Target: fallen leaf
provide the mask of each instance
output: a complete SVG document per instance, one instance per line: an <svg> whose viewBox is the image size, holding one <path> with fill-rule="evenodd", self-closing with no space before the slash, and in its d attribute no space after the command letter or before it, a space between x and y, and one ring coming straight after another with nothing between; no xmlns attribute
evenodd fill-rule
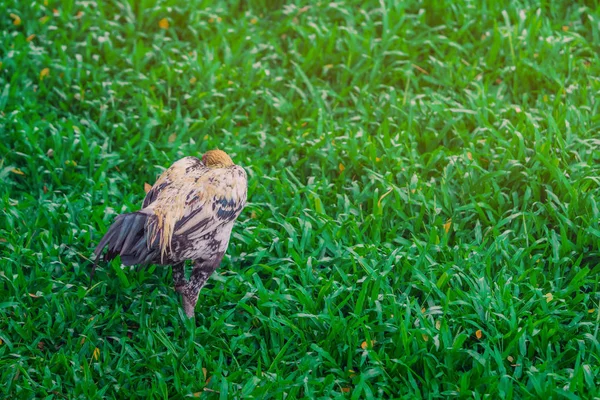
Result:
<svg viewBox="0 0 600 400"><path fill-rule="evenodd" d="M48 157L52 158L54 154L54 150L51 148L49 148L46 154L47 154Z"/></svg>
<svg viewBox="0 0 600 400"><path fill-rule="evenodd" d="M382 161L381 160L381 158L377 157L376 157L375 161L378 162Z"/></svg>
<svg viewBox="0 0 600 400"><path fill-rule="evenodd" d="M374 340L371 340L370 343L368 343L365 341L362 342L361 347L363 350L368 348L372 348L375 342Z"/></svg>
<svg viewBox="0 0 600 400"><path fill-rule="evenodd" d="M348 369L349 377L352 378L356 376L356 372L354 370L350 369L349 371Z"/></svg>
<svg viewBox="0 0 600 400"><path fill-rule="evenodd" d="M28 36L26 40L27 42L31 42L36 36L35 34L32 34Z"/></svg>
<svg viewBox="0 0 600 400"><path fill-rule="evenodd" d="M472 161L473 159L472 153L471 152L467 152L467 156L468 160Z"/></svg>
<svg viewBox="0 0 600 400"><path fill-rule="evenodd" d="M50 71L49 68L45 68L40 71L39 79L42 80L46 77L49 76Z"/></svg>
<svg viewBox="0 0 600 400"><path fill-rule="evenodd" d="M46 185L43 185L43 191L45 195L48 191L48 189Z"/></svg>
<svg viewBox="0 0 600 400"><path fill-rule="evenodd" d="M425 334L422 334L422 337L425 342L428 342L429 338L429 336Z"/></svg>
<svg viewBox="0 0 600 400"><path fill-rule="evenodd" d="M437 320L435 326L438 331L441 327L441 320Z"/></svg>
<svg viewBox="0 0 600 400"><path fill-rule="evenodd" d="M151 190L152 186L150 184L146 183L144 183L144 189L145 193L147 193Z"/></svg>
<svg viewBox="0 0 600 400"><path fill-rule="evenodd" d="M515 359L511 356L509 356L508 355L507 360L512 363L514 360Z"/></svg>
<svg viewBox="0 0 600 400"><path fill-rule="evenodd" d="M94 350L93 354L93 358L96 360L98 360L99 354L100 356L100 352L99 348L96 347Z"/></svg>
<svg viewBox="0 0 600 400"><path fill-rule="evenodd" d="M595 312L597 310L593 309L589 309L588 312L589 314L590 312L590 314Z"/></svg>
<svg viewBox="0 0 600 400"><path fill-rule="evenodd" d="M426 312L426 308L424 306L422 309L421 307L421 312L424 313Z"/></svg>
<svg viewBox="0 0 600 400"><path fill-rule="evenodd" d="M45 346L43 341L39 341L41 342L38 342L37 346L39 350L44 350L44 348Z"/></svg>
<svg viewBox="0 0 600 400"><path fill-rule="evenodd" d="M345 170L345 166L341 163L339 163L339 167L338 165L340 173L344 171Z"/></svg>
<svg viewBox="0 0 600 400"><path fill-rule="evenodd" d="M477 339L481 339L482 337L482 332L481 330L477 330L475 333L475 335Z"/></svg>
<svg viewBox="0 0 600 400"><path fill-rule="evenodd" d="M257 18L252 18L250 22L252 24L256 24L258 22Z"/></svg>
<svg viewBox="0 0 600 400"><path fill-rule="evenodd" d="M343 393L349 393L351 390L351 388L349 387L342 387L341 390Z"/></svg>
<svg viewBox="0 0 600 400"><path fill-rule="evenodd" d="M207 369L204 367L202 367L203 377L204 375L204 381L206 381L207 377Z"/></svg>
<svg viewBox="0 0 600 400"><path fill-rule="evenodd" d="M192 77L191 79L190 77L189 83L192 84L196 83L197 79L196 77Z"/></svg>
<svg viewBox="0 0 600 400"><path fill-rule="evenodd" d="M38 298L41 297L32 293L29 293L29 296L33 298Z"/></svg>
<svg viewBox="0 0 600 400"><path fill-rule="evenodd" d="M446 233L448 233L451 227L452 221L451 217L450 219L448 219L446 223L443 226L444 229Z"/></svg>
<svg viewBox="0 0 600 400"><path fill-rule="evenodd" d="M546 302L548 303L553 300L553 296L552 293L548 293L543 296L546 298Z"/></svg>
<svg viewBox="0 0 600 400"><path fill-rule="evenodd" d="M81 347L85 342L86 340L86 337L82 337L79 344L80 344Z"/></svg>
<svg viewBox="0 0 600 400"><path fill-rule="evenodd" d="M3 341L1 338L0 340L0 345L4 344L3 343Z"/></svg>
<svg viewBox="0 0 600 400"><path fill-rule="evenodd" d="M53 9L53 15L55 16L59 16L60 13L58 9Z"/></svg>
<svg viewBox="0 0 600 400"><path fill-rule="evenodd" d="M253 219L257 218L257 215L255 211L252 211L250 217Z"/></svg>
<svg viewBox="0 0 600 400"><path fill-rule="evenodd" d="M78 11L76 15L76 18L79 19L84 15L84 12L82 11Z"/></svg>
<svg viewBox="0 0 600 400"><path fill-rule="evenodd" d="M165 29L165 30L169 28L169 22L167 18L164 18L159 21L159 26L161 29Z"/></svg>
<svg viewBox="0 0 600 400"><path fill-rule="evenodd" d="M11 13L10 16L13 20L13 24L16 26L20 25L22 21L21 22L21 18L18 15Z"/></svg>
<svg viewBox="0 0 600 400"><path fill-rule="evenodd" d="M569 27L567 26L562 26L562 30L565 32L567 32L569 29Z"/></svg>
<svg viewBox="0 0 600 400"><path fill-rule="evenodd" d="M41 24L45 24L50 18L49 16L44 16L40 18L39 17L39 21Z"/></svg>
<svg viewBox="0 0 600 400"><path fill-rule="evenodd" d="M176 140L177 136L174 132L173 134L172 134L168 137L168 141L169 143L173 143Z"/></svg>
<svg viewBox="0 0 600 400"><path fill-rule="evenodd" d="M19 169L15 168L11 169L10 171L13 173L20 175L25 175L24 172Z"/></svg>
<svg viewBox="0 0 600 400"><path fill-rule="evenodd" d="M193 397L197 398L201 397L202 393L203 392L195 392L194 394L193 392Z"/></svg>

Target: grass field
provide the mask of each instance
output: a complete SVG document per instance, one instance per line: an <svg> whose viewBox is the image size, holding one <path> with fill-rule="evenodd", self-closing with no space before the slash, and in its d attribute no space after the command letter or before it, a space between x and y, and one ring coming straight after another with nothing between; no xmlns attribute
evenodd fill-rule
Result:
<svg viewBox="0 0 600 400"><path fill-rule="evenodd" d="M598 398L600 382L600 7L596 2L534 1L327 1L287 5L282 1L149 1L4 0L0 6L0 368L1 398L336 398ZM227 257L201 293L195 320L185 318L168 268L128 269L115 261L98 269L92 288L87 283L92 250L117 214L138 209L148 184L177 159L217 147L226 150L249 174L249 203L235 227Z"/></svg>

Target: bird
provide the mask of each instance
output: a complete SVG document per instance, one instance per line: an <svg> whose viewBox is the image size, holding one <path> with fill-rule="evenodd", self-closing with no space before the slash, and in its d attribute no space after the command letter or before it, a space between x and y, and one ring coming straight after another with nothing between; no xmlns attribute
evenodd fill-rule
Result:
<svg viewBox="0 0 600 400"><path fill-rule="evenodd" d="M90 276L91 281L103 250L108 248L102 260L109 262L118 255L125 266L151 264L172 266L175 291L181 293L184 311L188 318L193 318L200 291L214 271L218 268L227 249L234 223L247 203L247 174L243 167L234 164L227 152L216 149L205 152L201 159L191 156L185 157L172 164L157 180L147 193L139 211L118 215L95 249L95 259ZM188 259L194 263L189 281L185 276L185 263Z"/></svg>

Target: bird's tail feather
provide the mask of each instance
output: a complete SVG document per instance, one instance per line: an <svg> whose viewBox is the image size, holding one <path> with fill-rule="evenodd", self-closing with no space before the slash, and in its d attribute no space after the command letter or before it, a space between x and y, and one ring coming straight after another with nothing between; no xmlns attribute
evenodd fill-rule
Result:
<svg viewBox="0 0 600 400"><path fill-rule="evenodd" d="M147 238L145 232L145 227L148 220L151 216L142 212L136 212L117 216L115 220L94 251L96 257L90 275L90 285L93 278L101 254L104 248L107 247L107 251L103 258L106 261L110 261L120 254L122 263L126 265L132 265L144 261L151 260L157 250L147 245Z"/></svg>

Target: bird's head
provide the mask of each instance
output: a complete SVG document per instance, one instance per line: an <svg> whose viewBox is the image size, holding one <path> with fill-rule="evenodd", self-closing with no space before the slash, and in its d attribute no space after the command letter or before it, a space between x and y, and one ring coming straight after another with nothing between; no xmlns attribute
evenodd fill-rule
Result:
<svg viewBox="0 0 600 400"><path fill-rule="evenodd" d="M216 149L212 150L206 152L202 157L202 161L204 165L210 168L223 168L228 167L234 165L233 161L225 152L221 150Z"/></svg>

